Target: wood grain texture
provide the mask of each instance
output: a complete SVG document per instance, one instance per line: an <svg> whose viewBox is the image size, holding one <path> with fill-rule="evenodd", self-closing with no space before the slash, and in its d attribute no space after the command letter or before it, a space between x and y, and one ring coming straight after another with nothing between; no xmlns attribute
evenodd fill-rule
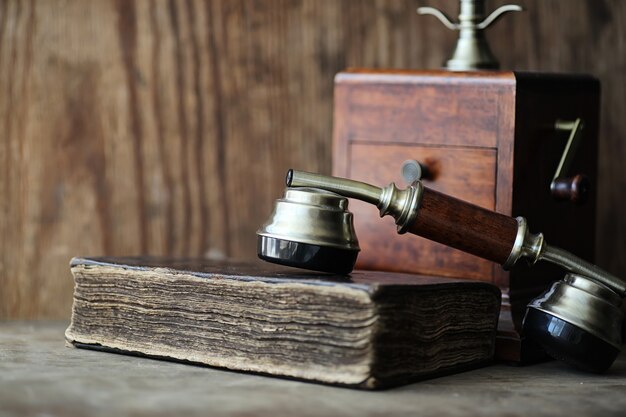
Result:
<svg viewBox="0 0 626 417"><path fill-rule="evenodd" d="M68 313L72 286L67 266L69 258L78 254L158 254L246 258L255 257L255 232L283 187L283 175L291 165L312 171L329 171L332 76L343 65L334 51L340 10L315 3L223 1L189 1L0 2L0 125L3 130L0 146L3 170L1 196L0 317L66 317ZM322 22L328 22L329 28L317 27Z"/></svg>
<svg viewBox="0 0 626 417"><path fill-rule="evenodd" d="M583 416L622 417L626 408L626 351L621 355L608 373L603 376L576 371L559 361L550 361L529 367L513 367L507 364L498 364L449 377L423 381L390 392L376 393L342 389L333 389L317 384L304 384L284 379L270 378L238 372L226 372L208 367L198 367L134 357L64 348L60 337L67 322L27 321L0 322L0 349L3 353L2 374L0 381L0 403L5 414L30 416L45 413L66 416L112 415L122 417L183 415L187 417L206 417L208 409L214 417L243 416L270 417L322 417L332 415L348 417L379 417L383 415L412 416L416 414L441 417L496 415L512 417L543 416Z"/></svg>
<svg viewBox="0 0 626 417"><path fill-rule="evenodd" d="M281 192L284 172L290 167L330 174L333 75L347 67L435 68L446 59L456 37L432 18L415 16L414 7L434 2L395 0L166 1L62 0L38 1L0 0L0 160L0 318L65 318L69 315L72 283L67 264L71 256L83 254L131 255L140 253L227 256L250 259L256 255L254 233ZM596 244L599 264L618 275L626 276L626 166L622 162L626 154L626 85L622 79L626 69L626 3L618 0L520 0L528 11L505 18L489 32L492 49L505 68L590 73L599 77L603 85L598 202L599 231ZM455 16L456 1L435 4Z"/></svg>
<svg viewBox="0 0 626 417"><path fill-rule="evenodd" d="M420 74L408 71L373 72L368 74L366 69L356 69L339 74L336 79L335 103L346 106L341 109L335 109L336 135L341 136L342 118L353 121L351 125L345 127L356 140L381 141L397 143L418 143L432 145L495 147L498 139L493 128L498 122L500 104L494 92L513 85L514 79L512 72L485 73L482 77L467 77L462 74L437 71ZM463 110L473 105L476 100L481 100L481 106L474 106L472 115ZM335 148L335 156L343 150Z"/></svg>
<svg viewBox="0 0 626 417"><path fill-rule="evenodd" d="M413 159L426 165L432 174L431 180L424 180L425 185L441 192L489 209L494 210L496 205L494 192L497 155L495 149L439 146L428 146L404 144L396 145L389 143L364 143L356 136L349 149L350 157L345 176L372 184L385 185L393 181L401 189L408 185L401 175L400 168L404 160ZM370 204L353 200L348 207L354 215L354 223L361 249L357 262L357 268L380 270L406 271L443 276L459 276L459 271L465 271L465 277L492 282L492 263L417 236L398 236L393 218L389 216L381 219L377 209ZM335 153L335 166L342 165ZM389 137L380 135L380 141Z"/></svg>
<svg viewBox="0 0 626 417"><path fill-rule="evenodd" d="M501 265L507 261L515 243L518 226L517 221L512 217L494 212L468 203L427 188L425 188L418 216L414 224L410 226L409 232L497 263Z"/></svg>

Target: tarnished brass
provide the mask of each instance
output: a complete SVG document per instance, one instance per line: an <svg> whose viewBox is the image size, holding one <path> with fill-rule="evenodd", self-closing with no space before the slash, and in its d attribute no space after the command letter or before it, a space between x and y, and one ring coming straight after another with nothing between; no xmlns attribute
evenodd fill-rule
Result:
<svg viewBox="0 0 626 417"><path fill-rule="evenodd" d="M539 254L538 259L543 260L558 265L571 272L582 275L588 278L599 282L615 291L622 297L626 296L626 282L619 278L603 270L597 266L578 257L560 248L544 244L542 249Z"/></svg>
<svg viewBox="0 0 626 417"><path fill-rule="evenodd" d="M527 307L542 311L577 326L612 345L619 350L621 346L621 324L624 317L620 307L622 300L614 291L581 275L569 274L562 280L554 283L551 288L539 297L533 300Z"/></svg>
<svg viewBox="0 0 626 417"><path fill-rule="evenodd" d="M394 183L382 188L361 182L347 179L328 176L300 171L290 170L287 180L288 187L311 187L333 192L346 197L355 198L376 205L379 210L381 216L390 215L394 218L400 234L405 233L410 225L412 225L416 218L422 194L423 186L420 181L416 181L407 188L403 190L398 189Z"/></svg>
<svg viewBox="0 0 626 417"><path fill-rule="evenodd" d="M556 120L554 128L558 131L569 131L570 133L554 175L550 184L550 191L554 198L558 200L568 200L580 204L586 201L590 186L590 180L584 175L579 173L572 176L567 176L568 174L577 149L581 140L584 123L579 117L573 121Z"/></svg>
<svg viewBox="0 0 626 417"><path fill-rule="evenodd" d="M585 276L598 282L610 288L622 296L626 296L626 282L623 280L605 271L597 266L578 257L565 250L546 244L542 233L532 234L528 229L526 220L522 217L518 217L518 232L511 253L509 257L503 266L504 269L510 269L521 259L532 265L541 260L555 264L570 272Z"/></svg>
<svg viewBox="0 0 626 417"><path fill-rule="evenodd" d="M258 235L272 238L349 250L360 250L353 224L353 215L348 210L348 201L345 197L319 189L303 188L285 190L284 197L276 201L273 212L269 219L258 231Z"/></svg>
<svg viewBox="0 0 626 417"><path fill-rule="evenodd" d="M555 129L559 131L569 131L570 133L560 160L552 180L553 184L557 178L560 178L568 172L574 156L580 142L582 132L584 128L584 123L579 117L573 121L569 121L557 120L555 123Z"/></svg>
<svg viewBox="0 0 626 417"><path fill-rule="evenodd" d="M544 248L544 242L543 233L531 234L528 229L527 220L523 217L517 217L518 227L515 241L510 254L506 262L502 265L505 270L512 268L520 259L524 259L529 265L534 265L538 260Z"/></svg>
<svg viewBox="0 0 626 417"><path fill-rule="evenodd" d="M499 68L499 64L489 47L483 31L507 12L522 11L523 7L516 5L505 5L500 7L485 18L485 9L484 0L460 0L460 12L457 23L453 23L449 17L439 10L431 7L421 7L416 10L420 15L432 15L436 17L449 29L459 31L459 37L453 55L446 63L445 68L454 71L468 71Z"/></svg>

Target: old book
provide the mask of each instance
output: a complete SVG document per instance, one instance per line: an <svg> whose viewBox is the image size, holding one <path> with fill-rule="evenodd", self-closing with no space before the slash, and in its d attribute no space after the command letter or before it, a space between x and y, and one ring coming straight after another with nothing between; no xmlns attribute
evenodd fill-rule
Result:
<svg viewBox="0 0 626 417"><path fill-rule="evenodd" d="M172 260L157 258L74 258L71 263L75 286L71 323L66 332L67 341L77 347L107 350L253 372L370 389L390 386L482 366L490 362L494 354L495 336L500 305L500 292L497 287L487 283L387 272L355 271L349 277L333 276L278 267L264 263L220 263L198 260Z"/></svg>

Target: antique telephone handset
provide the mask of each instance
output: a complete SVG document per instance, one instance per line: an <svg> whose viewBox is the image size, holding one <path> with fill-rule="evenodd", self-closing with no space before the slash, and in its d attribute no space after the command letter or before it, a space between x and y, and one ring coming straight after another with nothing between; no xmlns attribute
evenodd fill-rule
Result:
<svg viewBox="0 0 626 417"><path fill-rule="evenodd" d="M289 170L286 180L287 189L283 198L277 201L271 217L258 232L258 254L260 258L270 262L331 273L348 274L353 268L359 249L346 196L377 205L381 216L390 215L394 218L400 234L409 232L501 264L507 270L523 258L531 265L540 260L548 261L564 268L571 273L529 304L524 319L524 331L527 337L534 339L552 356L589 371L601 372L609 368L621 349L621 300L626 294L626 282L579 258L564 250L548 245L541 234L529 234L525 218L514 218L487 210L427 188L418 180L406 189L400 191L393 183L383 188L351 180L298 171Z"/></svg>

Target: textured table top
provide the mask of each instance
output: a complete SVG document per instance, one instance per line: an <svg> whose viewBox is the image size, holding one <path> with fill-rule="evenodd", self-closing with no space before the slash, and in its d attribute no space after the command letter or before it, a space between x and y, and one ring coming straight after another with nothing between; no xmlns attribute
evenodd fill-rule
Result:
<svg viewBox="0 0 626 417"><path fill-rule="evenodd" d="M622 355L606 375L599 376L575 371L557 362L521 367L500 364L459 374L439 378L385 391L368 392L214 369L210 368L65 347L63 334L66 323L32 322L0 322L0 416L167 416L171 415L198 416L310 416L425 415L442 416L479 415L534 416L549 415L593 416L626 415L626 356Z"/></svg>

